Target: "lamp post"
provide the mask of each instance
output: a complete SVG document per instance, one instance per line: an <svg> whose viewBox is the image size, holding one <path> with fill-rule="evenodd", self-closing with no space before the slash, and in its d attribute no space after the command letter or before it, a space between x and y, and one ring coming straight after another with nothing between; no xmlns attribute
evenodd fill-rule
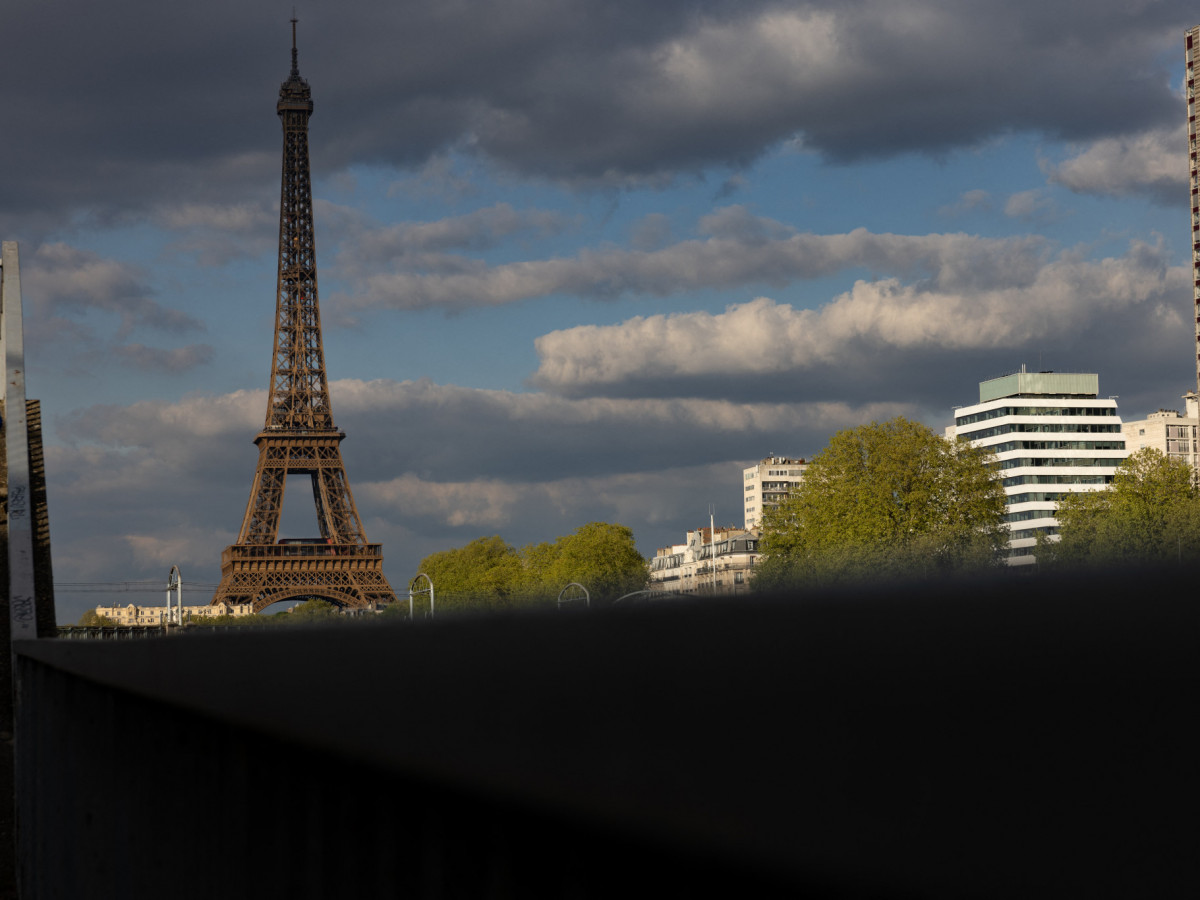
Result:
<svg viewBox="0 0 1200 900"><path fill-rule="evenodd" d="M560 592L558 596L557 603L559 610L566 603L575 602L580 599L584 599L585 603L585 607L590 608L590 594L584 586L576 582L570 582ZM564 595L571 587L576 587L583 591L583 597L571 597L564 600Z"/></svg>
<svg viewBox="0 0 1200 900"><path fill-rule="evenodd" d="M181 573L177 566L172 566L169 574L166 599L167 624L176 624L182 626L183 622L182 589ZM177 607L176 616L172 616L172 599L173 591L177 599Z"/></svg>
<svg viewBox="0 0 1200 900"><path fill-rule="evenodd" d="M428 616L430 619L434 618L435 612L434 587L431 579L427 574L422 572L417 574L410 582L408 595L410 607L410 621L413 621L414 612L413 607L413 596L417 593L428 593L430 606ZM424 578L429 587L417 590L415 587L420 579Z"/></svg>

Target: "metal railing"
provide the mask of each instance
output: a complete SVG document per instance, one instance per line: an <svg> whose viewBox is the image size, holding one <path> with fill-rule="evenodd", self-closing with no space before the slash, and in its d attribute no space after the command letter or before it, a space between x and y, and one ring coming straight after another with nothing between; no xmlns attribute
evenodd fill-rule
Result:
<svg viewBox="0 0 1200 900"><path fill-rule="evenodd" d="M350 558L383 560L382 544L246 544L244 545L233 545L225 549L222 554L222 565L235 561L321 559L336 558L341 559Z"/></svg>

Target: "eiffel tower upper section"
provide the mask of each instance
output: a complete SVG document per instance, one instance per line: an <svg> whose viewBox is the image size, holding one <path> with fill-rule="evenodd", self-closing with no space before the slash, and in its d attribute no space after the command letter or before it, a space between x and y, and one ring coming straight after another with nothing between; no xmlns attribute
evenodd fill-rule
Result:
<svg viewBox="0 0 1200 900"><path fill-rule="evenodd" d="M336 431L332 418L321 337L308 142L308 124L313 108L309 84L299 74L294 19L291 76L281 86L276 110L282 121L284 140L281 192L275 342L271 376L271 391L264 430L297 432Z"/></svg>

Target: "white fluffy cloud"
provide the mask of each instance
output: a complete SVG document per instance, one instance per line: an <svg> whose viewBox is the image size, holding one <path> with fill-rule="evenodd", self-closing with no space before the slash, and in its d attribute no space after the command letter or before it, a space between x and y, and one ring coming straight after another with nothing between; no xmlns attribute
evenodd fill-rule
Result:
<svg viewBox="0 0 1200 900"><path fill-rule="evenodd" d="M994 259L987 275L966 264L973 255L943 256L933 279L908 285L895 278L856 282L853 288L818 310L799 309L764 298L732 306L717 315L705 312L637 317L615 326L584 326L553 332L538 339L536 344L541 363L533 380L540 388L567 393L605 393L628 383L708 378L711 374L773 376L854 365L875 369L895 354L904 359L918 352L970 351L1031 346L1032 342L1061 340L1103 322L1108 315L1133 310L1167 315L1187 289L1187 271L1169 266L1165 249L1135 241L1122 257L1086 260L1075 250L1047 259L1017 253L1021 265L1005 272Z"/></svg>
<svg viewBox="0 0 1200 900"><path fill-rule="evenodd" d="M1060 163L1043 162L1043 167L1052 183L1060 184L1074 192L1116 196L1143 192L1162 203L1175 204L1185 202L1187 194L1187 136L1184 128L1166 128L1153 130L1130 136L1105 138L1095 142L1074 156Z"/></svg>

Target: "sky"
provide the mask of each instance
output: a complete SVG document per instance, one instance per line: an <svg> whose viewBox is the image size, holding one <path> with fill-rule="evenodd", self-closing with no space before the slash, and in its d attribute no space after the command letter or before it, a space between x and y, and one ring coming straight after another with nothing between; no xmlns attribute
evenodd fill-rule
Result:
<svg viewBox="0 0 1200 900"><path fill-rule="evenodd" d="M707 522L742 525L742 468L768 455L813 456L838 430L903 414L941 431L957 406L977 402L978 382L1019 368L1095 372L1126 420L1175 407L1194 381L1182 34L1200 18L1181 1L871 0L655 0L366 0L297 4L299 68L313 90L310 142L325 360L346 469L369 540L383 544L385 574L402 591L425 555L496 533L515 546L552 540L592 520L629 525L646 556ZM273 333L282 132L273 106L290 68L291 7L223 0L193 5L127 0L115 5L18 0L6 6L0 72L0 238L20 242L29 395L42 401L55 576L58 585L162 580L179 565L189 603L203 602L245 512L265 412ZM317 534L309 486L291 478L282 535ZM99 603L162 603L163 596L83 593L59 589L60 623Z"/></svg>

